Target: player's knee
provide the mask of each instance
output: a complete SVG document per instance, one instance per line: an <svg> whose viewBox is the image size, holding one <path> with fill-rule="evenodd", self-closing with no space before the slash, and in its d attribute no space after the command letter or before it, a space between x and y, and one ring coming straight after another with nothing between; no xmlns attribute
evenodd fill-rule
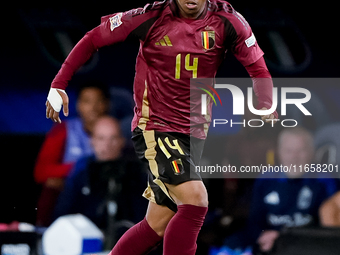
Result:
<svg viewBox="0 0 340 255"><path fill-rule="evenodd" d="M208 201L208 195L206 189L199 189L191 192L187 198L183 202L183 204L189 204L197 206L206 207L208 207L209 202Z"/></svg>
<svg viewBox="0 0 340 255"><path fill-rule="evenodd" d="M196 192L198 193L194 193L192 197L190 205L191 204L196 206L207 207L208 207L208 196L206 192Z"/></svg>
<svg viewBox="0 0 340 255"><path fill-rule="evenodd" d="M202 181L193 181L191 182L187 182L180 184L177 186L167 186L170 187L170 192L177 205L187 204L204 207L208 207L208 196L207 191Z"/></svg>

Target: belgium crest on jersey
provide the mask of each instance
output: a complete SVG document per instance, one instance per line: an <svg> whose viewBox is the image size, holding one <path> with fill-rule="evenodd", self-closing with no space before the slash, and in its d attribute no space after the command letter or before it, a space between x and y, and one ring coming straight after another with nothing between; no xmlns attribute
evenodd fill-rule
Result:
<svg viewBox="0 0 340 255"><path fill-rule="evenodd" d="M173 161L172 160L171 164L175 175L180 175L184 173L184 169L183 164L181 159L178 159Z"/></svg>
<svg viewBox="0 0 340 255"><path fill-rule="evenodd" d="M202 44L205 50L207 50L212 49L215 45L215 31L204 31L200 34L202 34Z"/></svg>

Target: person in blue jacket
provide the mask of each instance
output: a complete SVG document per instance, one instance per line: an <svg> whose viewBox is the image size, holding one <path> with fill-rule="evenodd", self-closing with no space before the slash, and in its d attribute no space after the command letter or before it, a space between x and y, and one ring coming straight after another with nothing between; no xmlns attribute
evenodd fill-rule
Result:
<svg viewBox="0 0 340 255"><path fill-rule="evenodd" d="M230 248L245 247L248 245L256 245L260 251L267 252L272 249L275 241L278 238L280 230L286 227L294 227L312 225L319 225L319 218L318 211L322 203L331 196L338 190L338 182L326 173L318 174L305 171L305 167L310 168L314 158L314 153L313 136L306 130L302 128L289 128L283 130L278 137L278 142L277 153L281 169L292 169L289 171L269 172L260 176L254 183L253 194L248 222L246 229L226 239L225 244Z"/></svg>

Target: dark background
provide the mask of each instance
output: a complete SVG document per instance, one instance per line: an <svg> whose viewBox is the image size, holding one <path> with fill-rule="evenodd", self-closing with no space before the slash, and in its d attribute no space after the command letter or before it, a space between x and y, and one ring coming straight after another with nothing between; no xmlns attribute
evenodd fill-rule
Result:
<svg viewBox="0 0 340 255"><path fill-rule="evenodd" d="M22 3L18 2L1 7L0 24L1 29L0 54L0 141L1 148L0 160L0 222L9 222L13 220L35 222L36 202L40 187L34 183L33 174L34 163L45 134L53 124L45 118L45 102L50 84L67 54L67 50L71 47L89 30L99 24L101 16L142 6L149 1L61 1L29 2ZM273 77L338 77L339 69L339 23L336 2L327 0L322 2L308 1L293 1L230 1L235 9L245 16L252 27L260 46L266 53L265 57L270 71ZM68 91L73 103L75 102L75 89L79 83L89 79L99 79L113 86L124 88L132 92L135 59L138 51L139 42L127 42L110 47L103 48L79 71L71 82ZM338 103L340 94L337 87L330 89L321 87L316 89L330 114L336 122L339 108ZM227 59L221 67L218 76L223 77L247 77L247 73L231 54L227 54ZM75 114L74 103L71 107L71 116Z"/></svg>

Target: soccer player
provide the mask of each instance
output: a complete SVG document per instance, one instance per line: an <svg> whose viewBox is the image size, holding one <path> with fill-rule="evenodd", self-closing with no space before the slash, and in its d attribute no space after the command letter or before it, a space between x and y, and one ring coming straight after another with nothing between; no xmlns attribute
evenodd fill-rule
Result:
<svg viewBox="0 0 340 255"><path fill-rule="evenodd" d="M110 255L145 255L163 239L164 243L164 255L194 255L197 248L196 241L208 209L208 195L200 176L191 170L200 158L209 123L207 119L199 114L190 117L190 78L213 78L227 51L229 49L245 67L254 81L254 90L258 98L258 109L270 109L272 102L272 91L273 85L260 48L247 21L227 2L220 0L168 0L150 4L144 7L103 17L100 25L87 33L71 51L52 83L46 104L46 116L56 122L60 122L59 113L63 105L64 115L68 116L68 99L65 88L75 72L101 47L124 41L128 38L137 38L140 42L140 48L137 58L134 86L135 114L132 123L132 137L137 155L149 163L150 177L144 196L150 200L145 219L126 232L111 251ZM265 120L276 118L274 113L261 117Z"/></svg>

